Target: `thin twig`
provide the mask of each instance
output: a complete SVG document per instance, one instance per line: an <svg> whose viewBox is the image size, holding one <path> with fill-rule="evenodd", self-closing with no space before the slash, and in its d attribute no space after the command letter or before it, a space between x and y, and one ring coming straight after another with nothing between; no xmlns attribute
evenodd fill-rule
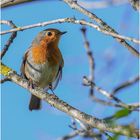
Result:
<svg viewBox="0 0 140 140"><path fill-rule="evenodd" d="M137 76L132 79L126 81L122 83L118 86L115 88L114 89L112 92L112 95L117 94L115 93L119 93L117 92L119 91L134 84L139 81L140 77L138 76Z"/></svg>
<svg viewBox="0 0 140 140"><path fill-rule="evenodd" d="M61 138L57 139L60 140L68 140L73 138L79 135L83 137L84 137L88 138L86 137L90 138L94 138L98 137L98 138L102 136L99 132L99 134L97 133L93 133L93 132L89 130L90 131L87 131L83 129L78 130L78 129L74 131L69 134L66 135Z"/></svg>
<svg viewBox="0 0 140 140"><path fill-rule="evenodd" d="M73 138L79 135L80 131L81 130L76 130L66 135L61 138L57 139L60 140L68 140Z"/></svg>
<svg viewBox="0 0 140 140"><path fill-rule="evenodd" d="M32 0L1 0L1 6L2 8L10 6L15 5L22 3L34 1Z"/></svg>
<svg viewBox="0 0 140 140"><path fill-rule="evenodd" d="M19 76L17 73L10 68L5 65L1 63L1 73L3 76L7 76L9 78L15 83L26 89L34 95L43 100L47 102L48 103L61 111L66 113L74 118L75 118L90 126L90 127L94 127L104 131L108 131L110 132L119 134L128 136L137 137L138 139L139 135L139 131L137 129L129 130L132 132L130 133L128 129L127 129L122 126L118 125L114 125L106 123L105 121L94 117L83 112L71 106L65 102L59 99L56 95L47 93L48 92L44 92L43 89L42 89L38 87L34 87L34 90L33 88L28 86L28 81Z"/></svg>
<svg viewBox="0 0 140 140"><path fill-rule="evenodd" d="M12 33L10 37L6 43L1 53L0 54L1 59L2 59L4 55L5 55L9 48L11 44L16 37L17 33L17 31L16 31L12 32ZM3 20L2 19L1 24L8 24L6 25L13 27L11 28L16 28L16 25L11 21Z"/></svg>
<svg viewBox="0 0 140 140"><path fill-rule="evenodd" d="M132 103L128 105L131 106L135 108L140 108L140 103Z"/></svg>
<svg viewBox="0 0 140 140"><path fill-rule="evenodd" d="M108 98L108 99L112 99L123 107L126 108L130 109L130 106L129 106L121 101L121 100L111 94L103 89L99 87L94 83L91 81L85 76L83 78L83 84L86 86L94 86L94 90L95 89L100 93Z"/></svg>
<svg viewBox="0 0 140 140"><path fill-rule="evenodd" d="M115 107L124 108L124 106L122 106L122 105L117 103L113 103L110 101L106 101L98 98L94 96L91 96L91 99L96 102L103 105ZM133 104L128 104L129 110L134 111L139 111L139 109L138 109L140 106L140 104L138 103L131 103Z"/></svg>
<svg viewBox="0 0 140 140"><path fill-rule="evenodd" d="M90 18L90 19L95 21L100 25L101 25L102 28L107 31L111 33L119 34L116 32L116 31L101 19L95 15L96 14L90 12L86 9L79 5L76 0L72 1L74 0L62 0L67 4L71 7L71 8L76 10ZM116 38L117 41L122 44L122 46L126 48L133 54L138 57L140 56L139 52L125 41L124 39Z"/></svg>
<svg viewBox="0 0 140 140"><path fill-rule="evenodd" d="M83 36L84 42L85 46L84 44L85 47L89 62L89 77L90 81L94 81L94 77L95 63L92 51L91 52L89 41L87 40L86 33L86 28L84 27L82 27L81 30ZM92 85L90 88L90 95L93 95L94 91L94 87Z"/></svg>
<svg viewBox="0 0 140 140"><path fill-rule="evenodd" d="M138 11L140 11L140 1L138 0L128 0L133 8Z"/></svg>
<svg viewBox="0 0 140 140"><path fill-rule="evenodd" d="M49 21L43 22L38 23L25 26L21 27L17 27L17 28L5 31L0 32L0 35L2 35L10 33L16 31L21 31L37 27L41 27L46 26L52 24L61 23L65 23L65 22L69 23L78 24L89 26L107 35L111 36L115 38L128 40L138 44L140 44L140 40L130 37L125 36L118 34L108 31L105 30L107 29L100 28L102 27L96 25L91 22L88 22L84 20L78 20L75 18L62 18L60 19L53 20ZM1 23L3 20L0 21L0 22Z"/></svg>

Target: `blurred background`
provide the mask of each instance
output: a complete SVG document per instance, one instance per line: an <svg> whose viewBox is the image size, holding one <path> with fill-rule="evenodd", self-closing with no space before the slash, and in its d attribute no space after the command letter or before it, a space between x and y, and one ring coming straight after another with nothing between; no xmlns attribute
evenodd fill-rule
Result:
<svg viewBox="0 0 140 140"><path fill-rule="evenodd" d="M82 85L82 80L84 75L89 76L89 61L84 46L84 42L82 34L80 30L82 26L66 23L61 24L55 24L44 27L40 27L26 30L18 33L17 36L6 55L4 56L3 61L4 63L16 71L20 74L20 66L22 61L22 57L36 35L41 31L48 28L56 28L62 31L68 31L61 39L59 47L63 55L64 61L63 77L55 91L54 91L59 98L65 101L69 104L84 112L102 119L111 116L121 108L117 108L103 105L91 100L89 93L89 88ZM56 140L68 134L73 131L69 126L71 123L71 118L67 115L44 102L42 104L42 109L39 111L29 111L28 106L30 97L30 93L26 90L11 82L7 82L1 85L1 102L2 132L1 130L2 140ZM87 38L90 44L90 47L93 53L95 64L94 81L97 85L110 92L121 83L138 75L139 71L138 67L139 63L138 58L131 54L130 52L111 37L104 34L92 28L87 27ZM70 17L74 17L91 21L85 16L77 11L73 10L67 5L64 2L56 0L43 0L40 1L22 4L11 7L3 8L1 11L1 19L6 20L11 20L19 27L27 25L60 18ZM124 35L138 38L139 33L138 12L134 10L128 1L122 1L118 4L111 4L104 6L99 6L93 2L107 2L110 0L88 1L84 0L78 2L84 7L94 13L121 34ZM116 96L127 104L139 102L139 87L138 82L133 85L118 92ZM117 120L117 123L122 125L133 123L138 127L138 112L134 111L127 116ZM1 41L2 49L10 34L6 34L1 37ZM95 91L95 97L108 101L106 98ZM91 139L78 136L72 139L75 140ZM6 30L11 29L5 25L2 25L2 30ZM138 45L130 42L129 43L138 50ZM117 139L124 140L128 138L121 136ZM107 139L104 135L103 139ZM131 140L135 140L134 138L130 138Z"/></svg>

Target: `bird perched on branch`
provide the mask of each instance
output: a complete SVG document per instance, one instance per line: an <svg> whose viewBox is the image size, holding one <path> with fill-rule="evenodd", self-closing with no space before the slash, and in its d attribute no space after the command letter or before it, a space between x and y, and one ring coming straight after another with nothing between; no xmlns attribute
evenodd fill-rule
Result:
<svg viewBox="0 0 140 140"><path fill-rule="evenodd" d="M64 65L64 63L62 55L58 47L58 45L61 35L65 34L67 32L62 32L56 29L46 29L38 34L33 41L30 48L27 50L23 58L23 61L21 67L21 72L24 77L29 80L30 83L38 86L45 89L51 89L51 90L55 89L58 83L62 76L62 69ZM31 98L29 106L29 110L36 110L40 109L41 105L41 100L37 97L33 95L31 95Z"/></svg>

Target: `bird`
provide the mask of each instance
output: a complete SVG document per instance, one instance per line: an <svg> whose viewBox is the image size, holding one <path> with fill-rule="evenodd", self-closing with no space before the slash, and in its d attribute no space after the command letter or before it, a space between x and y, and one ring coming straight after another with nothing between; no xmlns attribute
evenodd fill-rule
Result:
<svg viewBox="0 0 140 140"><path fill-rule="evenodd" d="M62 70L64 66L64 60L61 52L58 46L61 36L66 33L66 31L62 32L60 30L52 28L48 28L50 29L46 29L38 33L38 34L34 39L31 44L31 45L24 54L21 66L21 75L31 83L31 85L35 85L45 90L49 90L50 89L53 91L57 86L62 77ZM31 97L29 105L29 109L30 111L34 110L38 110L41 109L41 99L32 94Z"/></svg>

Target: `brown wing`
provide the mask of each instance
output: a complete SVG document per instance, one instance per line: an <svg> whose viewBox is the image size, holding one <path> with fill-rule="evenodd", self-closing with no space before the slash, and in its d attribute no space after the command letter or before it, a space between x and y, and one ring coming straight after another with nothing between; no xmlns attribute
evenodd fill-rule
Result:
<svg viewBox="0 0 140 140"><path fill-rule="evenodd" d="M21 72L21 76L27 79L29 78L26 77L25 70L25 65L27 58L29 49L25 54L23 58L23 59L20 70Z"/></svg>
<svg viewBox="0 0 140 140"><path fill-rule="evenodd" d="M62 69L64 65L64 61L62 57L62 61L59 67L59 68L56 78L55 82L52 83L52 89L55 89L57 86L59 82L62 78Z"/></svg>

